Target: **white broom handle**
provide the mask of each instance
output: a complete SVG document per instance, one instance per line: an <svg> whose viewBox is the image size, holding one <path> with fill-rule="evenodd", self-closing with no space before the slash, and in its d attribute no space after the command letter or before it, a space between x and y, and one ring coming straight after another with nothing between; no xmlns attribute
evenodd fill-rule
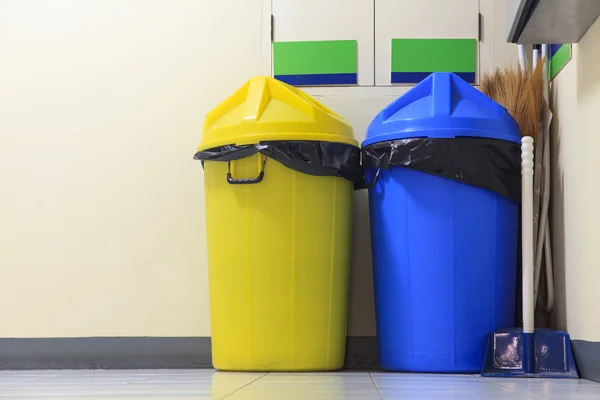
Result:
<svg viewBox="0 0 600 400"><path fill-rule="evenodd" d="M533 153L534 147L534 141L532 137L526 136L522 138L521 155L522 160L521 164L522 184L522 219L521 224L522 228L522 277L523 321L523 329L524 333L534 333L534 296L533 292L534 286L534 265L533 242L533 177L534 157Z"/></svg>
<svg viewBox="0 0 600 400"><path fill-rule="evenodd" d="M520 44L518 46L518 53L519 65L522 73L523 72L525 71L527 62L526 61L526 54L524 45Z"/></svg>

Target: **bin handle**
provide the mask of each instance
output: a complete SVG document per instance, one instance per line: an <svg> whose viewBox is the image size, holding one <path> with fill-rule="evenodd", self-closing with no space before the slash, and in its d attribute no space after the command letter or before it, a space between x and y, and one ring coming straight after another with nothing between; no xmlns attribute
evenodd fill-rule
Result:
<svg viewBox="0 0 600 400"><path fill-rule="evenodd" d="M227 182L230 184L255 184L259 183L263 180L264 176L264 171L267 157L259 153L259 157L263 157L262 158L261 170L259 174L256 178L242 179L236 179L232 177L231 172L231 162L233 161L228 161L228 165Z"/></svg>
<svg viewBox="0 0 600 400"><path fill-rule="evenodd" d="M381 169L382 168L378 168L374 177L372 181L368 183L365 183L364 189L370 189L374 187L377 184L379 177Z"/></svg>

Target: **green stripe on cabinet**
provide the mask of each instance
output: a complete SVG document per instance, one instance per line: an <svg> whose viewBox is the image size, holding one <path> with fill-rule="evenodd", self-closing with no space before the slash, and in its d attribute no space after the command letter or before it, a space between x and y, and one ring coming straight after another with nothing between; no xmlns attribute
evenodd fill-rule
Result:
<svg viewBox="0 0 600 400"><path fill-rule="evenodd" d="M326 74L357 73L357 40L337 40L333 41L313 41L291 42L273 42L273 69L274 75L293 75Z"/></svg>
<svg viewBox="0 0 600 400"><path fill-rule="evenodd" d="M550 62L550 69L549 73L550 73L549 79L552 80L562 69L569 62L571 58L571 54L572 46L571 44L563 44L555 54L551 57Z"/></svg>
<svg viewBox="0 0 600 400"><path fill-rule="evenodd" d="M392 39L392 72L476 72L476 39Z"/></svg>

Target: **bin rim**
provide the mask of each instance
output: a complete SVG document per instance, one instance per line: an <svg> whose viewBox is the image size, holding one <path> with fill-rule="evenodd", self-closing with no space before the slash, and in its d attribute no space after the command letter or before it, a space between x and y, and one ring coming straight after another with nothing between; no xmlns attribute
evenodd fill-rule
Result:
<svg viewBox="0 0 600 400"><path fill-rule="evenodd" d="M492 131L479 131L475 132L469 129L465 129L465 132L460 132L460 129L425 129L423 130L418 130L394 131L366 139L361 143L361 147L366 147L375 143L406 139L457 139L455 138L493 139L502 140L520 144L520 136L516 137L512 134Z"/></svg>
<svg viewBox="0 0 600 400"><path fill-rule="evenodd" d="M340 143L345 144L360 148L359 142L355 139L334 134L320 133L308 133L304 134L294 133L270 133L257 133L240 136L235 142L231 142L231 138L224 138L202 143L197 147L197 151L203 151L222 146L232 145L233 146L254 145L274 141L280 142L291 141L297 142L299 141L312 142L319 141L317 142Z"/></svg>

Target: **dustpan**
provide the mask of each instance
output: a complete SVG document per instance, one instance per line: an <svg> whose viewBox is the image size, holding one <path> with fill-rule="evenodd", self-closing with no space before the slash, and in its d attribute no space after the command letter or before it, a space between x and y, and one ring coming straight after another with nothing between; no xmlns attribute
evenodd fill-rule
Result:
<svg viewBox="0 0 600 400"><path fill-rule="evenodd" d="M482 376L491 377L560 378L575 379L579 377L572 351L569 334L561 331L549 329L534 329L532 333L526 333L524 329L511 328L493 332L489 337L488 350L482 371Z"/></svg>
<svg viewBox="0 0 600 400"><path fill-rule="evenodd" d="M534 329L535 293L534 260L533 201L533 138L527 136L522 138L522 238L522 257L523 317L523 329L513 328L498 330L490 334L488 341L488 347L481 376L494 377L562 378L578 379L578 373L574 358L569 335L565 332L549 329Z"/></svg>

